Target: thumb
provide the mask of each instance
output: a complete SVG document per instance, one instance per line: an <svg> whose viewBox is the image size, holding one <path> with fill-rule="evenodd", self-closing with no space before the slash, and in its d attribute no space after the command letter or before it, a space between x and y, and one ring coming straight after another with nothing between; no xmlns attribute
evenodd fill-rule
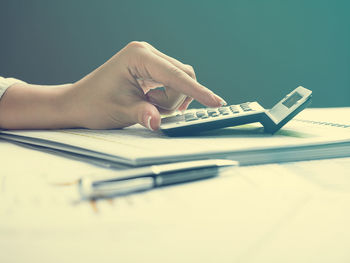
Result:
<svg viewBox="0 0 350 263"><path fill-rule="evenodd" d="M146 101L139 101L135 106L134 110L135 118L136 122L153 131L158 130L160 125L161 119L160 113L156 107L150 103Z"/></svg>

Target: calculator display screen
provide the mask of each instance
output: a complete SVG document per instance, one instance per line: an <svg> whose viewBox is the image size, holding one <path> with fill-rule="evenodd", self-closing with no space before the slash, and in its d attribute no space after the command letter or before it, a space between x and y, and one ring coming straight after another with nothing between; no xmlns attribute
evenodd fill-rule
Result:
<svg viewBox="0 0 350 263"><path fill-rule="evenodd" d="M302 97L298 92L295 92L284 101L283 100L282 104L289 108L291 107L299 101Z"/></svg>

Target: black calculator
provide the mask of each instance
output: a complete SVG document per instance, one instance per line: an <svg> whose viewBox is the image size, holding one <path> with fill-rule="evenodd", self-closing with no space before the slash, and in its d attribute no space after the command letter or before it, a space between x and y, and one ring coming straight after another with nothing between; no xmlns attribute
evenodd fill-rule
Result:
<svg viewBox="0 0 350 263"><path fill-rule="evenodd" d="M300 86L286 96L271 109L265 109L257 102L247 102L236 105L231 105L223 107L217 108L190 109L180 114L162 118L160 128L163 133L169 136L180 136L193 135L205 131L222 128L241 125L250 123L259 122L263 125L265 132L273 134L277 131L296 115L311 103L312 91Z"/></svg>

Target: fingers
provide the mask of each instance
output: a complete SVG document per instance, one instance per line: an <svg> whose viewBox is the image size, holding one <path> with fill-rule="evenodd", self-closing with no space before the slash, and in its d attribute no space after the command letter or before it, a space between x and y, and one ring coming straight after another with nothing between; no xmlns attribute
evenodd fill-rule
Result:
<svg viewBox="0 0 350 263"><path fill-rule="evenodd" d="M182 93L195 99L206 106L211 107L218 107L224 105L225 101L221 98L197 82L188 75L183 71L172 64L168 61L152 53L148 53L145 59L147 63L144 64L153 79L164 84L164 86L168 87Z"/></svg>
<svg viewBox="0 0 350 263"><path fill-rule="evenodd" d="M139 42L135 42L130 44L121 52L116 55L111 63L111 68L114 69L113 65L123 65L125 75L130 84L137 88L143 94L135 101L130 106L130 119L135 122L139 123L148 129L155 130L159 129L161 120L160 113L166 112L170 112L177 109L185 111L193 99L195 99L204 105L210 107L219 107L226 104L224 100L202 85L197 82L193 68L178 61L162 53L149 45L147 47ZM154 89L159 83L165 87L164 90ZM122 63L114 63L120 61Z"/></svg>
<svg viewBox="0 0 350 263"><path fill-rule="evenodd" d="M150 49L140 42L135 42L129 46L137 53L133 53L135 59L130 59L128 64L132 67L128 70L134 73L133 75L151 79L156 82L161 83L166 87L180 93L184 94L197 100L206 106L211 107L217 107L225 105L225 101L221 98L195 80L183 70L174 64L180 65L174 60L168 61L169 57L164 58L164 55L159 55L159 53L151 52Z"/></svg>
<svg viewBox="0 0 350 263"><path fill-rule="evenodd" d="M188 107L193 100L191 97L186 97L186 98L182 104L178 109L178 110L183 111L187 110Z"/></svg>
<svg viewBox="0 0 350 263"><path fill-rule="evenodd" d="M150 102L155 105L165 110L170 111L176 110L185 101L186 97L187 96L173 89L167 88L163 89L165 90L151 90L147 93L147 97Z"/></svg>
<svg viewBox="0 0 350 263"><path fill-rule="evenodd" d="M195 72L192 66L190 65L185 64L179 61L178 60L167 55L158 50L150 44L146 42L141 42L143 43L153 52L159 56L167 60L173 64L175 66L181 69L182 70L192 78L197 81ZM181 106L177 106L175 105L169 110L173 110L177 109L181 111L183 111L187 109L189 105L193 100L191 97L185 96L184 97L182 104L177 104Z"/></svg>

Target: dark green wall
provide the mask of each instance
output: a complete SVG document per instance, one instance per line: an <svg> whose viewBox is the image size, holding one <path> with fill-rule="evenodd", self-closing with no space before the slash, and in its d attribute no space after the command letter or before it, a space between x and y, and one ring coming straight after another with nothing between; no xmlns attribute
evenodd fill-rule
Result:
<svg viewBox="0 0 350 263"><path fill-rule="evenodd" d="M75 81L95 68L132 40L146 40L162 51L185 62L193 65L200 81L232 103L236 103L256 99L268 108L287 92L301 84L314 91L313 106L350 106L350 1L310 1L306 0L282 1L259 0L225 1L174 1L54 1L33 1L1 0L0 5L0 75L14 76L33 83L41 83L54 84Z"/></svg>

